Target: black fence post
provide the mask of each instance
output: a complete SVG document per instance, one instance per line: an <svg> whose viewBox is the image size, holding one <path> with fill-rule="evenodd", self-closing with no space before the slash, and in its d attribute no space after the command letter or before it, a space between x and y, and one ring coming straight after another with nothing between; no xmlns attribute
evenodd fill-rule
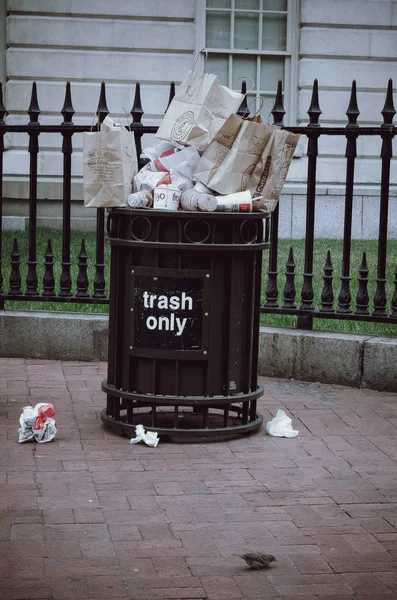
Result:
<svg viewBox="0 0 397 600"><path fill-rule="evenodd" d="M315 79L312 93L311 104L307 112L309 116L310 121L307 127L308 145L307 153L308 157L307 195L306 214L305 255L304 273L303 276L304 280L301 295L301 308L307 310L314 311L314 306L313 302L314 296L312 281L313 277L314 228L315 222L316 177L316 170L318 151L318 138L320 134L319 128L321 127L318 122L322 112L319 107L318 88L318 81ZM297 328L311 330L313 323L313 317L310 315L299 315L297 323Z"/></svg>
<svg viewBox="0 0 397 600"><path fill-rule="evenodd" d="M26 283L26 295L38 295L37 262L36 248L37 222L37 161L39 150L39 145L38 138L40 133L38 120L40 113L37 96L36 82L33 82L30 106L27 112L30 116L29 129L29 143L30 163L29 186L29 244L28 273Z"/></svg>
<svg viewBox="0 0 397 600"><path fill-rule="evenodd" d="M13 247L10 256L10 260L11 268L9 282L10 291L10 295L22 295L21 284L20 263L21 265L21 254L18 247L18 243L16 238L14 238Z"/></svg>
<svg viewBox="0 0 397 600"><path fill-rule="evenodd" d="M84 239L82 239L80 251L78 258L78 268L79 270L77 280L77 297L83 298L89 296L88 290L89 286L89 282L87 272L87 264L88 258Z"/></svg>
<svg viewBox="0 0 397 600"><path fill-rule="evenodd" d="M266 307L278 307L278 287L277 282L278 272L277 268L278 258L278 241L279 219L279 206L278 203L271 215L270 226L270 245L269 258L268 281L266 289ZM282 82L279 81L274 105L271 112L273 116L274 125L282 126L285 112L283 105L282 88Z"/></svg>
<svg viewBox="0 0 397 600"><path fill-rule="evenodd" d="M355 128L358 128L357 119L360 113L357 106L356 87L356 82L354 79L352 86L349 106L346 112L348 118L348 122L346 136L347 140L345 156L347 161L346 172L345 204L344 223L343 252L341 284L341 289L338 298L339 307L338 312L345 313L350 313L351 298L350 287L350 265L351 245L352 223L353 194L355 161L357 154L357 141L358 133Z"/></svg>
<svg viewBox="0 0 397 600"><path fill-rule="evenodd" d="M170 85L170 89L168 102L166 111L165 111L166 113L175 95L175 82L173 81L171 81ZM142 113L143 115L143 110Z"/></svg>
<svg viewBox="0 0 397 600"><path fill-rule="evenodd" d="M323 278L324 282L321 297L321 305L320 312L326 312L328 313L333 312L334 295L332 281L333 283L333 269L330 250L328 250L325 264L323 270L324 274Z"/></svg>
<svg viewBox="0 0 397 600"><path fill-rule="evenodd" d="M55 290L54 267L54 255L52 250L52 246L51 239L48 240L47 248L45 254L45 259L44 263L45 269L43 280L43 296L50 297L55 296Z"/></svg>
<svg viewBox="0 0 397 600"><path fill-rule="evenodd" d="M369 272L366 259L366 253L364 252L362 256L362 261L359 270L358 289L356 297L356 314L365 315L369 315L368 307L369 303L368 284L368 274Z"/></svg>
<svg viewBox="0 0 397 600"><path fill-rule="evenodd" d="M138 162L139 168L143 166L141 163L142 143L142 132L137 130L136 128L140 129L143 127L141 122L144 112L142 108L141 102L140 87L140 83L137 81L136 85L133 105L130 112L135 127L134 130L134 134L135 144Z"/></svg>
<svg viewBox="0 0 397 600"><path fill-rule="evenodd" d="M98 208L97 211L96 236L96 273L94 281L94 289L93 298L105 298L105 283L104 270L105 266L104 261L104 252L105 224L104 222L105 212L104 208ZM109 113L106 101L105 81L101 85L100 97L97 110L98 123L101 124Z"/></svg>
<svg viewBox="0 0 397 600"><path fill-rule="evenodd" d="M249 110L247 100L247 87L246 82L247 81L243 80L241 86L241 94L243 94L243 100L237 112L238 115L242 117L244 116L248 116L250 111Z"/></svg>
<svg viewBox="0 0 397 600"><path fill-rule="evenodd" d="M393 102L392 80L390 78L388 86L385 104L382 113L384 120L382 127L385 131L381 133L382 141L381 156L382 162L380 207L379 224L378 251L377 286L374 301L374 308L373 315L378 316L386 316L386 264L387 242L388 217L389 203L390 166L392 155L392 140L394 136L392 122L396 113Z"/></svg>
<svg viewBox="0 0 397 600"><path fill-rule="evenodd" d="M279 80L278 83L276 96L275 103L271 112L273 116L273 124L279 126L283 126L283 120L286 113L283 104L282 81Z"/></svg>
<svg viewBox="0 0 397 600"><path fill-rule="evenodd" d="M284 289L284 301L283 308L296 308L295 299L296 295L295 278L295 263L293 255L293 249L291 246L289 253L286 265L286 271L285 273L286 281Z"/></svg>
<svg viewBox="0 0 397 600"><path fill-rule="evenodd" d="M61 112L64 118L62 131L63 141L62 145L63 161L63 219L62 242L62 272L60 280L60 296L72 296L71 292L72 284L70 270L71 220L71 158L73 150L72 145L72 138L73 132L71 128L73 125L72 119L75 112L72 103L71 97L70 82L67 81L64 104Z"/></svg>

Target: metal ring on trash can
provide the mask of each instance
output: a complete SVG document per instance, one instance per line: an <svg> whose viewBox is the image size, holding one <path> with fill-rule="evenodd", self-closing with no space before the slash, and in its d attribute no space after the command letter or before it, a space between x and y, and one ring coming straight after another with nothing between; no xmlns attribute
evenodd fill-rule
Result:
<svg viewBox="0 0 397 600"><path fill-rule="evenodd" d="M245 244L250 244L256 241L257 235L257 222L250 220L244 220L241 224L239 229L240 233L240 237L241 241Z"/></svg>
<svg viewBox="0 0 397 600"><path fill-rule="evenodd" d="M198 220L190 220L185 223L183 231L186 238L189 242L194 243L202 243L206 242L209 238L211 234L211 228L209 224L206 220L196 219ZM203 226L206 231L200 231L200 228L202 228ZM194 233L198 234L194 238ZM193 231L189 231L190 228Z"/></svg>
<svg viewBox="0 0 397 600"><path fill-rule="evenodd" d="M142 216L138 216L133 218L130 225L130 229L132 237L136 240L142 241L146 240L150 237L152 230L152 225L150 221L147 217Z"/></svg>

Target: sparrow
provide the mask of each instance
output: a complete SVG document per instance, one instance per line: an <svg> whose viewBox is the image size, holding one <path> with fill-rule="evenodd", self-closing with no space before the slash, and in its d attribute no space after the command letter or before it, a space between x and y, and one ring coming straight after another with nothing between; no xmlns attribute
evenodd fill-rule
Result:
<svg viewBox="0 0 397 600"><path fill-rule="evenodd" d="M250 568L255 570L260 569L265 569L269 568L271 562L275 561L277 559L273 555L269 554L257 553L247 553L240 556L247 564Z"/></svg>

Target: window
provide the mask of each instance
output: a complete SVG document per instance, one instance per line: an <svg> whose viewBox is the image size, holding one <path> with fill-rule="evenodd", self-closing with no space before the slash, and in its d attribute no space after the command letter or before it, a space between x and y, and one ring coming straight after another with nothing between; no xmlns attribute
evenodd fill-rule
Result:
<svg viewBox="0 0 397 600"><path fill-rule="evenodd" d="M205 34L201 40L207 52L206 70L217 75L221 83L235 90L241 89L241 79L246 77L250 112L261 110L265 120L268 120L277 89L277 83L280 79L283 84L285 109L287 113L285 121L289 124L295 123L295 110L294 93L295 89L296 29L297 0L203 0L205 15Z"/></svg>

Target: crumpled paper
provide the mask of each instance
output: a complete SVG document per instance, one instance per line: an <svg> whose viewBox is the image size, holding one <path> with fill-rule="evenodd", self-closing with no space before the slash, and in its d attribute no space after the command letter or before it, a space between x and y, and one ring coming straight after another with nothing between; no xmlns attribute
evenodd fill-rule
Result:
<svg viewBox="0 0 397 600"><path fill-rule="evenodd" d="M43 443L51 441L56 435L57 432L55 420L52 418L56 413L54 406L50 403L38 403L35 407L27 406L22 409L22 413L19 420L20 426L18 431L19 435L19 442L36 441L39 443Z"/></svg>
<svg viewBox="0 0 397 600"><path fill-rule="evenodd" d="M282 409L278 409L276 416L270 421L266 425L266 430L268 434L272 436L279 437L293 438L299 435L299 431L292 429L292 421Z"/></svg>
<svg viewBox="0 0 397 600"><path fill-rule="evenodd" d="M193 171L196 167L200 159L200 155L196 149L192 146L185 147L177 143L161 142L152 147L144 149L143 154L152 160L159 171L178 172L191 180L193 177Z"/></svg>
<svg viewBox="0 0 397 600"><path fill-rule="evenodd" d="M153 447L157 447L159 442L158 433L150 431L145 432L143 425L139 424L141 425L136 425L136 437L130 440L130 444L134 444L138 443L142 441L149 446Z"/></svg>

